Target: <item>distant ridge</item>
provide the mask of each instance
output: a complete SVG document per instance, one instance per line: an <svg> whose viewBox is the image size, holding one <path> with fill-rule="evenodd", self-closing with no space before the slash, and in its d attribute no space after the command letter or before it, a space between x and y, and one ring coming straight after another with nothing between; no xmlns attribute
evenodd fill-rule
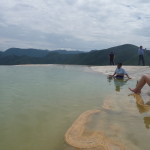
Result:
<svg viewBox="0 0 150 150"><path fill-rule="evenodd" d="M6 49L8 50L4 51L3 55L6 56L13 55L17 56L21 56L26 55L24 56L38 57L42 57L46 56L49 52L48 50L44 50L34 49L28 49L14 48L9 48L11 49Z"/></svg>
<svg viewBox="0 0 150 150"><path fill-rule="evenodd" d="M137 65L138 60L138 56L137 53L138 47L134 45L130 44L125 44L101 50L93 50L89 52L76 51L58 50L51 51L47 50L33 49L29 49L11 48L3 52L0 52L0 65L10 65L29 64L66 64L85 65L109 65L109 59L108 55L112 50L115 54L115 62L121 62L125 65ZM145 57L146 65L150 65L150 51L147 50Z"/></svg>
<svg viewBox="0 0 150 150"><path fill-rule="evenodd" d="M52 52L56 52L60 54L78 54L83 52L79 51L75 51L59 50L55 50L51 51L47 50L33 49L29 48L31 49L12 48L8 49L2 53L2 52L0 53L4 56L14 55L17 56L23 56L38 57L43 57L47 55L48 53Z"/></svg>

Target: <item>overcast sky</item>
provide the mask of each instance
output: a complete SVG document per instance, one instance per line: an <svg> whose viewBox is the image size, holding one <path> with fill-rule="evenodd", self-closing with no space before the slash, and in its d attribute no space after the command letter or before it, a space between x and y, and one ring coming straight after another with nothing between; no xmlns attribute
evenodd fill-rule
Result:
<svg viewBox="0 0 150 150"><path fill-rule="evenodd" d="M80 0L0 0L0 50L3 51L7 49L12 47L25 48L33 48L54 50L55 49L82 50L87 51L95 49L102 49L120 45L128 43L133 44L138 46L143 45L144 48L150 48L150 1L148 0Z"/></svg>

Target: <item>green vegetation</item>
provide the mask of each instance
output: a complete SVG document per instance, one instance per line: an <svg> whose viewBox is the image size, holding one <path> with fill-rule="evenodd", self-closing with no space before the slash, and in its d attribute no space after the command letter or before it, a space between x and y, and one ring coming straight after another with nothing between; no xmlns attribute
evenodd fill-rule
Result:
<svg viewBox="0 0 150 150"><path fill-rule="evenodd" d="M4 52L0 52L0 65L10 65L29 64L65 64L84 65L109 65L109 59L108 55L112 50L115 54L115 63L120 62L121 62L125 65L137 65L138 61L138 57L137 53L138 47L134 45L129 44L125 44L125 45L118 46L102 50L95 50L88 52L75 51L75 53L74 53L70 51L53 51L29 49L25 50L12 48ZM148 49L145 54L145 59L146 65L150 65L150 52Z"/></svg>

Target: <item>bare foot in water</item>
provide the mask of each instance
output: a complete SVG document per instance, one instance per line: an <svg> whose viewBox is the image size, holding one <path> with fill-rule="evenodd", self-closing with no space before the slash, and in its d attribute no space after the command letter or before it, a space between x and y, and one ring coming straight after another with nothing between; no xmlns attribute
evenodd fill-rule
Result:
<svg viewBox="0 0 150 150"><path fill-rule="evenodd" d="M129 88L129 90L137 94L140 94L141 92L141 90L133 89Z"/></svg>

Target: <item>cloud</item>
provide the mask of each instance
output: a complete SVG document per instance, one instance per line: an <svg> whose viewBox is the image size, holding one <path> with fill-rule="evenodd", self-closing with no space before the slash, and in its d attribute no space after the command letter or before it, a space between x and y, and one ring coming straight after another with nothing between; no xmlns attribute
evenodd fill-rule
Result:
<svg viewBox="0 0 150 150"><path fill-rule="evenodd" d="M143 40L144 45L149 46L148 39L149 34L150 33L146 32L150 23L150 2L147 0L142 1L138 0L131 1L127 0L122 1L118 0L113 1L113 0L61 0L24 0L20 1L16 0L0 0L0 38L3 39L3 38L11 40L12 38L12 46L18 47L22 45L27 47L31 46L35 47L42 46L48 49L55 48L66 48L86 50L95 49L105 48L126 43L139 44L140 40ZM4 48L5 43L7 48L8 46L6 43L1 42ZM18 39L21 42L18 46L18 42L15 43ZM11 47L11 44L8 45Z"/></svg>

